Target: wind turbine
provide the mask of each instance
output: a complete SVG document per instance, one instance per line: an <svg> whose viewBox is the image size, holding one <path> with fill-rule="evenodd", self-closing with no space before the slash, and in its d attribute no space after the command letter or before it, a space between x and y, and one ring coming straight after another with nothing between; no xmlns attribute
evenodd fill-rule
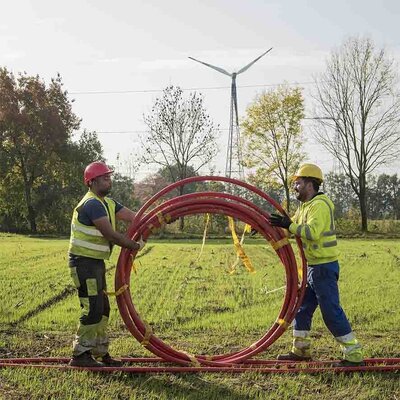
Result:
<svg viewBox="0 0 400 400"><path fill-rule="evenodd" d="M229 134L226 159L225 174L226 177L237 177L242 180L244 179L244 175L242 161L242 153L240 139L239 121L238 114L237 98L236 77L247 70L256 62L266 54L273 49L272 47L266 51L248 64L236 72L229 73L224 69L190 57L189 58L211 68L232 78L231 85L230 119L229 130Z"/></svg>

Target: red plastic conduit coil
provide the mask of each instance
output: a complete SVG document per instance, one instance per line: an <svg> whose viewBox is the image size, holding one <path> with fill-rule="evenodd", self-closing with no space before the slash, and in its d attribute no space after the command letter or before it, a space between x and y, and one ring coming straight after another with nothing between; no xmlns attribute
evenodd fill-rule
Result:
<svg viewBox="0 0 400 400"><path fill-rule="evenodd" d="M303 363L288 362L275 360L263 360L250 358L264 350L280 337L294 317L304 294L306 275L306 263L300 240L296 239L301 256L302 279L299 283L297 263L290 245L285 245L276 251L285 269L286 277L286 293L277 321L257 342L235 353L211 356L200 355L195 357L173 349L153 334L146 338L146 327L136 311L128 289L116 297L121 314L126 325L135 338L142 343L145 338L149 341L145 346L158 357L121 358L126 365L122 367L104 367L88 368L67 366L69 358L58 357L22 358L0 359L0 368L41 368L65 370L70 369L83 369L101 372L154 373L212 372L239 373L250 371L279 374L294 373L353 372L368 371L395 372L400 370L400 358L387 358L365 359L366 366L350 367L335 366L336 361L314 361ZM216 192L202 192L179 196L155 206L160 198L178 187L189 183L205 181L218 181L242 187L258 195L284 214L284 210L270 197L252 185L233 179L209 176L189 178L168 186L150 199L138 212L128 232L131 238L138 239L141 234L146 240L151 234L151 229L160 226L164 218L168 216L173 220L183 216L201 213L218 213L228 215L248 223L266 238L270 242L276 242L286 237L281 229L271 227L267 220L268 214L247 200L231 194ZM119 257L115 279L116 289L129 285L132 261L130 251L124 248ZM170 362L181 364L173 367Z"/></svg>
<svg viewBox="0 0 400 400"><path fill-rule="evenodd" d="M191 183L211 181L234 185L255 193L283 214L285 213L281 206L269 196L254 186L238 180L224 177L205 176L203 177L191 177L169 185L147 201L138 212L128 231L128 236L134 240L138 240L141 235L145 241L151 236L152 229L160 227L164 220L174 221L180 217L203 213L223 214L240 220L250 225L266 238L268 242L274 243L286 238L283 230L271 226L268 221L269 214L251 202L239 196L227 193L210 191L192 193L175 197L159 204L159 199L177 188ZM129 288L116 297L120 313L126 326L135 338L154 354L164 360L186 366L196 366L224 367L244 362L267 348L281 336L295 316L303 298L306 280L306 263L300 239L296 239L301 256L302 279L299 283L298 265L291 245L287 244L279 248L276 252L285 268L286 280L286 291L283 303L276 321L266 333L257 341L248 347L233 353L212 356L208 355L191 356L184 352L174 349L152 333L149 337L148 327L140 317L133 304ZM118 262L115 278L115 289L121 288L125 285L130 285L132 260L137 254L127 249L122 249Z"/></svg>
<svg viewBox="0 0 400 400"><path fill-rule="evenodd" d="M154 373L210 372L241 373L249 371L279 374L307 373L376 371L387 372L400 370L400 358L371 358L365 360L366 365L352 368L336 366L334 361L313 361L305 363L296 363L284 361L250 359L255 355L264 350L279 338L293 319L303 298L306 280L306 262L300 240L296 239L301 256L302 279L299 283L298 266L292 249L289 244L279 248L276 252L285 268L286 278L286 293L277 321L257 342L242 350L234 353L211 356L190 356L169 346L152 333L145 347L159 357L151 357L121 358L128 365L121 367L99 367L94 368L72 367L67 365L69 358L58 357L24 358L16 358L0 359L0 368L49 368L62 370L73 369L83 369L101 372ZM228 215L246 222L260 233L270 242L276 242L286 237L281 229L271 227L267 220L269 215L257 206L243 198L231 194L209 191L179 196L157 205L159 199L178 187L194 182L217 181L239 186L257 194L283 214L284 210L266 194L252 185L233 179L209 176L185 179L168 186L154 196L140 209L128 231L129 237L137 240L141 234L145 240L151 235L151 230L159 226L168 215L172 221L182 216L204 213L213 213ZM123 319L129 330L141 344L146 337L146 327L134 307L129 290L125 290L116 298ZM119 257L115 279L115 288L121 288L129 284L132 264L131 251L123 249ZM180 364L174 367L170 362ZM151 364L139 367L138 364Z"/></svg>

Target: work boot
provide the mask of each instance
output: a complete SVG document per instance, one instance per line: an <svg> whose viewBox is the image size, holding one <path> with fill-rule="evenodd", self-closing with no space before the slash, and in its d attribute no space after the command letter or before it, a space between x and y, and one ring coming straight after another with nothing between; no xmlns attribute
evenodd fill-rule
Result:
<svg viewBox="0 0 400 400"><path fill-rule="evenodd" d="M355 362L344 359L339 362L333 364L334 367L360 367L365 366L365 362L363 361Z"/></svg>
<svg viewBox="0 0 400 400"><path fill-rule="evenodd" d="M89 350L77 356L74 355L68 364L69 366L82 367L102 367L105 365L100 362L96 361L92 356Z"/></svg>
<svg viewBox="0 0 400 400"><path fill-rule="evenodd" d="M112 358L109 353L106 353L101 359L102 364L109 367L119 367L123 366L123 362L117 359Z"/></svg>
<svg viewBox="0 0 400 400"><path fill-rule="evenodd" d="M286 354L282 354L277 356L277 360L284 361L311 361L311 357L307 356L300 356L292 352L290 352Z"/></svg>

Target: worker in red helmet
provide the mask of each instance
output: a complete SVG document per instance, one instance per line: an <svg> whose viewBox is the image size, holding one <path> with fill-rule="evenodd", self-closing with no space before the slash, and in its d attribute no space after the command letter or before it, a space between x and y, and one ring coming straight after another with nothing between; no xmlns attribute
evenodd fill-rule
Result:
<svg viewBox="0 0 400 400"><path fill-rule="evenodd" d="M116 219L130 222L134 219L135 213L109 197L112 186L111 174L114 172L103 162L93 162L87 166L84 172L84 182L89 190L74 209L71 224L71 234L69 248L69 263L71 275L78 292L82 313L73 346L73 355L69 365L83 367L122 366L121 361L112 358L108 351L109 341L107 333L107 328L110 311L109 301L106 292L105 260L109 259L114 244L136 251L141 250L145 244L142 239L136 242L116 231Z"/></svg>

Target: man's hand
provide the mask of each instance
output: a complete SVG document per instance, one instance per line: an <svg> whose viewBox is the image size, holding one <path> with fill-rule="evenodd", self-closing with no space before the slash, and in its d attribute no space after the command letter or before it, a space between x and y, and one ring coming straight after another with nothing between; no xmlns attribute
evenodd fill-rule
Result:
<svg viewBox="0 0 400 400"><path fill-rule="evenodd" d="M289 217L276 214L272 213L269 219L270 224L273 226L279 227L283 228L288 229L292 222Z"/></svg>
<svg viewBox="0 0 400 400"><path fill-rule="evenodd" d="M144 247L146 243L142 238L141 235L139 239L136 243L139 245L138 251L141 251Z"/></svg>

